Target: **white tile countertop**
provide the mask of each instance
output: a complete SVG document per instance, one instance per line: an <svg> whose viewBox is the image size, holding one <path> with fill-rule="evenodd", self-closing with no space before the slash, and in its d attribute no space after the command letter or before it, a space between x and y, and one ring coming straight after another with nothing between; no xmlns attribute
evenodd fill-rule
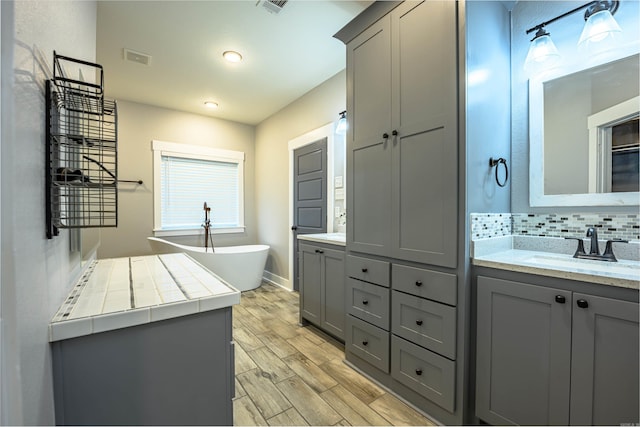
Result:
<svg viewBox="0 0 640 427"><path fill-rule="evenodd" d="M472 261L473 265L574 280L633 289L640 289L640 261L618 258L618 262L612 262L573 258L572 253L567 253L566 245L570 242L563 239L553 238L522 239L511 236L474 240L472 244ZM633 242L630 250L637 251L637 243Z"/></svg>
<svg viewBox="0 0 640 427"><path fill-rule="evenodd" d="M319 233L317 234L302 234L297 236L298 240L304 240L316 242L336 245L341 246L346 246L346 237L345 233Z"/></svg>
<svg viewBox="0 0 640 427"><path fill-rule="evenodd" d="M49 341L51 342L192 314L226 307L240 303L240 292L185 254L173 254L107 259L94 261L74 286L69 295L49 324Z"/></svg>

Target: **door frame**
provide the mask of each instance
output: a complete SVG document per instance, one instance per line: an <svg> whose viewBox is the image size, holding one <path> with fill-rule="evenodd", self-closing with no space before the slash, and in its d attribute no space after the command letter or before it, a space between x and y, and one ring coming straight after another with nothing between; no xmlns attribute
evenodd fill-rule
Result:
<svg viewBox="0 0 640 427"><path fill-rule="evenodd" d="M327 138L327 204L326 208L327 218L327 232L333 231L334 219L334 188L333 184L334 178L334 147L335 125L334 121L323 126L308 132L291 140L288 142L289 162L289 193L288 197L289 227L292 225L295 217L293 204L294 190L294 151L297 149L315 142L323 138ZM295 257L291 231L289 228L288 250L289 254L288 283L288 289L293 290L295 278L293 278Z"/></svg>

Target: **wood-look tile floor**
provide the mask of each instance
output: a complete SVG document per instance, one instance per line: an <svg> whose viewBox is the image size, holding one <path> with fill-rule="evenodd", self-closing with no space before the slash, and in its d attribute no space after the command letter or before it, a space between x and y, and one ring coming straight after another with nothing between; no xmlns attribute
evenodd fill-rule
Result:
<svg viewBox="0 0 640 427"><path fill-rule="evenodd" d="M264 283L258 289L242 293L240 304L233 307L233 331L235 343L236 395L234 402L234 425L309 425L314 426L347 425L434 425L431 421L351 368L344 364L344 345L311 326L298 326L298 293L290 292L270 284Z"/></svg>

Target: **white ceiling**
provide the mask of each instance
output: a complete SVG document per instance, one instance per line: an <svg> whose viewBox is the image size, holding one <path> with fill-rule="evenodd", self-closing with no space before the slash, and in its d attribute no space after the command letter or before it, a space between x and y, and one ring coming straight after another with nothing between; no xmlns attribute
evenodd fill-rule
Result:
<svg viewBox="0 0 640 427"><path fill-rule="evenodd" d="M253 0L231 1L99 1L97 23L97 62L104 67L106 97L125 100L201 114L254 125L259 123L321 83L345 68L345 46L332 36L372 1L328 1L290 0L279 14L271 14ZM152 59L149 66L123 60L125 48L151 55ZM222 53L227 50L237 50L245 57L241 63L231 64L223 60ZM218 102L220 106L216 111L205 108L204 101Z"/></svg>

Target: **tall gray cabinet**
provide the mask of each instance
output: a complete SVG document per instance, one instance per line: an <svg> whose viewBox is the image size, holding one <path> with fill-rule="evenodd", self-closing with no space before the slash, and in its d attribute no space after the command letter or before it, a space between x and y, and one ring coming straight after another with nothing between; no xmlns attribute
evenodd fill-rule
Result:
<svg viewBox="0 0 640 427"><path fill-rule="evenodd" d="M349 120L347 139L347 299L345 346L347 361L439 421L449 424L463 424L463 392L457 385L462 379L458 350L458 270L461 258L459 242L458 71L458 2L450 1L376 2L335 36L347 44L347 113Z"/></svg>
<svg viewBox="0 0 640 427"><path fill-rule="evenodd" d="M347 139L347 192L349 211L347 243L350 250L447 267L456 267L458 166L457 159L457 71L456 3L449 1L407 2L397 7L347 44L347 111L351 118Z"/></svg>

